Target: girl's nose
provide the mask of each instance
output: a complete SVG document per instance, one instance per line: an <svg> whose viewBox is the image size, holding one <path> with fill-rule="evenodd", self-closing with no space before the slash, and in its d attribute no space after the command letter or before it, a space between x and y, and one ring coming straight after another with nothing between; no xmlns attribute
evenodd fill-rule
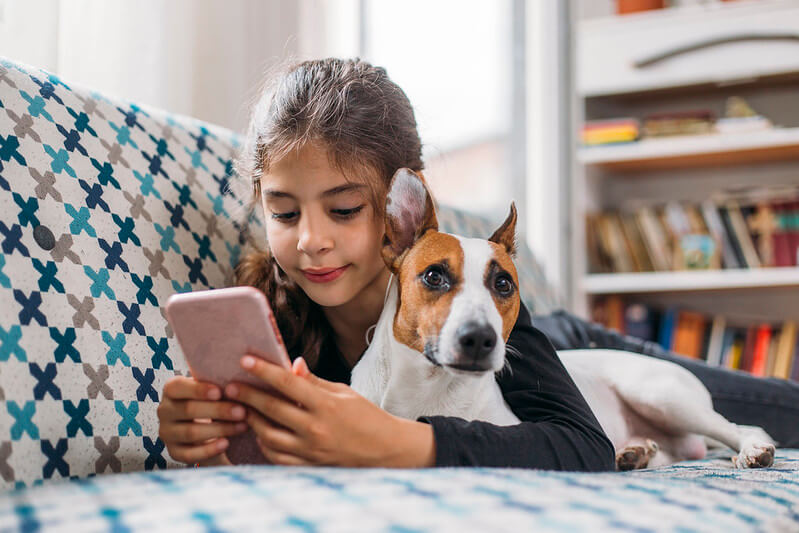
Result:
<svg viewBox="0 0 799 533"><path fill-rule="evenodd" d="M306 213L300 218L299 225L299 234L297 250L310 255L315 254L331 249L334 241L329 226L322 216Z"/></svg>

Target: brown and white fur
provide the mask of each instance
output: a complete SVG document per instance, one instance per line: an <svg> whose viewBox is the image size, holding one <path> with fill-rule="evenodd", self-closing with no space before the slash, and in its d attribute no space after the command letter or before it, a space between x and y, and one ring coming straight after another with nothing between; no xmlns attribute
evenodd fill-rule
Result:
<svg viewBox="0 0 799 533"><path fill-rule="evenodd" d="M504 400L494 375L505 367L506 343L519 313L518 277L514 264L516 211L513 205L506 221L488 240L467 238L439 232L433 202L422 176L403 168L393 177L387 199L383 257L393 275L387 290L386 300L370 345L352 372L351 387L393 415L411 419L424 415L446 415L510 426L520 422ZM707 442L726 445L738 452L732 461L738 468L771 466L775 451L772 439L760 428L733 424L713 410L710 393L692 373L676 364L631 352L595 350L560 350L557 354L615 447L618 470L666 465L686 459L699 459L705 456Z"/></svg>

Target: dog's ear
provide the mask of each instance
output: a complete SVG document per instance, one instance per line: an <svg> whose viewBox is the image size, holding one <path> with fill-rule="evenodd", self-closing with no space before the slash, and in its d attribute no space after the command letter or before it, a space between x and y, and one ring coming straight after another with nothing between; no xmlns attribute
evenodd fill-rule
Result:
<svg viewBox="0 0 799 533"><path fill-rule="evenodd" d="M504 222L492 235L488 240L504 246L510 256L515 258L516 252L516 233L515 231L517 219L517 213L514 202L511 202L509 215Z"/></svg>
<svg viewBox="0 0 799 533"><path fill-rule="evenodd" d="M385 214L385 235L383 241L382 256L389 269L396 274L407 250L428 230L438 230L438 224L433 200L422 175L407 168L401 168L393 175L387 195Z"/></svg>

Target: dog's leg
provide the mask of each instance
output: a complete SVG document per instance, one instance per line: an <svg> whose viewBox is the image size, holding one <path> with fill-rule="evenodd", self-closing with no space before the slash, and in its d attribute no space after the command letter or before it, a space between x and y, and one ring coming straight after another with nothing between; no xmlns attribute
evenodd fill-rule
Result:
<svg viewBox="0 0 799 533"><path fill-rule="evenodd" d="M630 391L620 387L616 389L631 409L655 425L677 434L695 434L709 437L726 445L739 453L731 459L737 468L748 468L767 467L773 464L775 449L773 441L764 431L742 428L731 422L713 410L711 397L703 385L700 390L681 381L677 382L672 381L670 390L660 389L657 383L649 383L646 390L637 387ZM681 384L674 388L675 383Z"/></svg>
<svg viewBox="0 0 799 533"><path fill-rule="evenodd" d="M616 453L616 462L617 470L622 471L645 468L649 465L650 460L658 453L659 448L656 442L651 439L646 439L644 445L629 445Z"/></svg>

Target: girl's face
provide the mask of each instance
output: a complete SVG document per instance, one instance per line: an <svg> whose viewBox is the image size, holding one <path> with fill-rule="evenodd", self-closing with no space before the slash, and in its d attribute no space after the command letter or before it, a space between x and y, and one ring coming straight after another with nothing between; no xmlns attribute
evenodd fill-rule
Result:
<svg viewBox="0 0 799 533"><path fill-rule="evenodd" d="M288 276L302 288L311 300L324 307L336 307L352 300L371 284L386 267L380 255L384 224L377 220L373 208L368 200L369 190L365 184L346 180L344 175L330 164L326 150L308 142L304 147L273 164L269 173L262 176L261 187L268 243L275 260Z"/></svg>

